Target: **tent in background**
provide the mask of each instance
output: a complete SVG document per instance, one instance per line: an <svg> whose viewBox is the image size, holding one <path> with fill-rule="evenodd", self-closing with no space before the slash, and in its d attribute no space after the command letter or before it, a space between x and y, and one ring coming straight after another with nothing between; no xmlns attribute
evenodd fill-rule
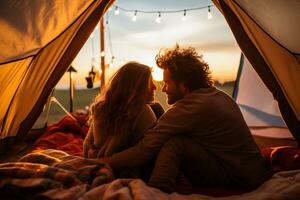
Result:
<svg viewBox="0 0 300 200"><path fill-rule="evenodd" d="M11 139L22 138L31 128L41 112L45 104L50 93L70 65L70 64L86 41L93 30L108 7L113 1L109 0L96 0L74 1L70 0L60 1L7 1L0 2L0 94L1 103L0 106L0 142L3 144Z"/></svg>
<svg viewBox="0 0 300 200"><path fill-rule="evenodd" d="M285 1L281 1L253 0L249 1L243 0L213 0L214 3L222 13L226 19L241 49L257 73L271 93L275 100L277 101L283 118L290 131L299 144L300 140L300 49L300 28L299 24L300 14L300 4L297 0Z"/></svg>
<svg viewBox="0 0 300 200"><path fill-rule="evenodd" d="M235 99L239 106L247 124L251 129L254 135L276 138L293 138L291 134L287 128L279 110L277 101L274 98L271 92L269 91L255 71L246 57L242 53L240 63L240 64L236 81L233 94L233 98ZM269 128L272 127L272 131L266 131L266 129L263 131L253 131L257 128Z"/></svg>

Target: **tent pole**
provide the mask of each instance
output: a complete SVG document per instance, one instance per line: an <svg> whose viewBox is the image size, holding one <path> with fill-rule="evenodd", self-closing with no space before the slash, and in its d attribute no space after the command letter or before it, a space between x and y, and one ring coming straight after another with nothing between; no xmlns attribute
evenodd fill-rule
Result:
<svg viewBox="0 0 300 200"><path fill-rule="evenodd" d="M73 82L72 71L69 71L70 86L70 112L73 112L73 103L74 91Z"/></svg>
<svg viewBox="0 0 300 200"><path fill-rule="evenodd" d="M103 88L104 90L105 82L105 55L104 51L105 53L104 42L104 19L102 15L102 18L100 20L100 53L101 69L100 90L100 92Z"/></svg>

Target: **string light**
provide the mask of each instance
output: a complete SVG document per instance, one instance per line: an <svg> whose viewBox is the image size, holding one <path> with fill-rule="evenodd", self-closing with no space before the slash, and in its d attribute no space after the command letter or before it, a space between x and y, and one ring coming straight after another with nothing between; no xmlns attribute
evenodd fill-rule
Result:
<svg viewBox="0 0 300 200"><path fill-rule="evenodd" d="M149 14L158 13L158 17L155 20L156 23L160 24L162 21L162 13L182 13L183 11L183 14L181 18L182 21L186 21L187 12L189 11L193 11L197 10L206 9L207 7L208 11L207 18L211 20L213 16L211 12L210 7L212 7L215 5L208 5L201 7L193 8L178 10L173 10L161 11L155 10L157 11L150 11L136 10L131 10L127 9L117 6L115 6L114 15L118 15L120 14L120 10L124 12L131 13L133 13L133 15L131 19L134 23L137 19L137 13L144 13ZM108 67L114 67L115 61L116 60L126 62L129 60L122 59L114 56L112 48L110 32L109 23L109 16L107 11L106 16L106 22L108 34L110 50L110 54L112 55L111 59L108 65L110 66ZM105 56L105 52L101 52L99 56L103 57ZM101 74L102 73L101 69L99 69L99 73ZM110 8L108 11L109 11L112 9ZM93 36L94 35L90 36L93 37Z"/></svg>
<svg viewBox="0 0 300 200"><path fill-rule="evenodd" d="M160 24L161 22L161 14L162 13L158 12L158 16L155 21L156 21L156 23Z"/></svg>
<svg viewBox="0 0 300 200"><path fill-rule="evenodd" d="M137 11L135 11L134 14L133 18L132 16L132 20L134 23L137 19Z"/></svg>
<svg viewBox="0 0 300 200"><path fill-rule="evenodd" d="M120 11L119 13L118 5L117 7L116 5L114 13L115 15L119 15Z"/></svg>
<svg viewBox="0 0 300 200"><path fill-rule="evenodd" d="M162 22L162 17L160 16L164 13L176 13L183 12L183 16L181 17L182 21L185 21L186 19L187 12L190 11L200 10L203 9L208 8L208 12L207 17L209 19L211 19L213 16L211 12L210 7L211 7L215 6L211 4L211 5L204 6L200 7L186 9L178 10L172 10L158 11L160 10L152 11L134 10L127 9L117 6L115 6L115 12L114 10L115 15L119 15L121 9L122 12L133 13L133 15L131 19L134 23L137 19L137 13L144 13L149 14L154 13L158 13L158 16L155 21L159 24Z"/></svg>
<svg viewBox="0 0 300 200"><path fill-rule="evenodd" d="M210 6L208 6L208 12L207 17L208 19L212 19L213 16L212 15L210 10Z"/></svg>
<svg viewBox="0 0 300 200"><path fill-rule="evenodd" d="M112 55L111 60L109 64L109 67L112 68L114 67L114 61L115 57L113 56Z"/></svg>
<svg viewBox="0 0 300 200"><path fill-rule="evenodd" d="M186 19L186 11L185 9L183 15L181 19L183 20L181 21L185 21Z"/></svg>

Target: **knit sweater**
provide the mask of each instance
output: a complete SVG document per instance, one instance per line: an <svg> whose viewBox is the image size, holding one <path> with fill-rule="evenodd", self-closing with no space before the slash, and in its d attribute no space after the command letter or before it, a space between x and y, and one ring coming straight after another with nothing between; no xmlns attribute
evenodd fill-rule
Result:
<svg viewBox="0 0 300 200"><path fill-rule="evenodd" d="M87 156L87 152L89 148L94 148L95 154L100 157L106 156L110 156L113 154L123 150L132 146L138 142L143 137L145 132L150 128L154 126L156 122L156 117L150 106L145 104L139 112L135 118L132 124L126 124L126 130L123 130L122 134L116 135L110 135L104 130L102 125L103 121L101 117L98 119L92 122L88 133L84 141L83 149L85 158Z"/></svg>

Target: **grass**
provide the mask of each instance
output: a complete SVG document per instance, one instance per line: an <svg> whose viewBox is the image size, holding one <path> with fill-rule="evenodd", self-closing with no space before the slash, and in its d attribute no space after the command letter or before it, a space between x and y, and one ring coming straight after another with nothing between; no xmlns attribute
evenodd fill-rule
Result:
<svg viewBox="0 0 300 200"><path fill-rule="evenodd" d="M73 107L73 111L81 110L85 110L92 102L95 97L99 92L99 88L94 88L92 89L88 89L76 90L76 88L74 92ZM54 91L54 96L66 110L70 111L70 101L69 90L58 90L58 89ZM51 124L57 121L61 118L67 114L54 102L50 106L49 116L47 122ZM161 103L165 110L168 108L168 104L166 103L167 99L165 94L161 91L162 87L162 83L156 83L157 89L154 94L155 100ZM222 90L226 93L231 96L233 90L234 82L228 82L223 84L217 83L214 85L218 88ZM33 128L42 128L45 124L47 111L46 107L35 124Z"/></svg>

